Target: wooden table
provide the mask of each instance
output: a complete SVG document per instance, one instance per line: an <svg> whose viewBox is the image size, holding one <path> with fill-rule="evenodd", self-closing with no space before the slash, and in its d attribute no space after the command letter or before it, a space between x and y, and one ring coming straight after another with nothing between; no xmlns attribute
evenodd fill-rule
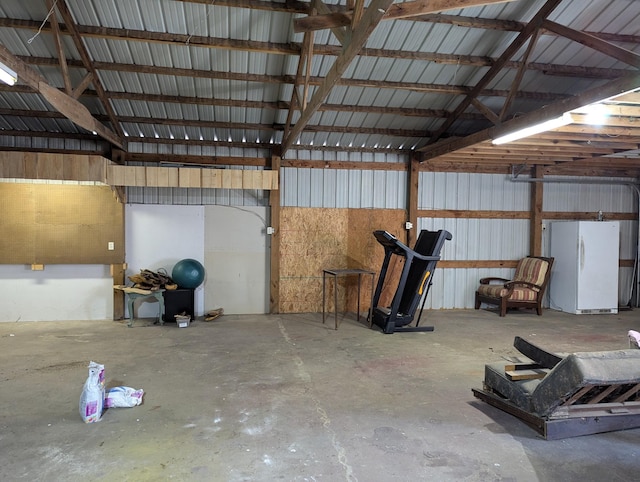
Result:
<svg viewBox="0 0 640 482"><path fill-rule="evenodd" d="M164 299L163 295L164 289L158 290L148 290L123 286L115 284L114 289L122 290L127 296L129 315L128 327L132 327L134 322L134 301L137 299L141 299L153 297L158 301L159 307L159 312L158 321L162 326L164 323Z"/></svg>
<svg viewBox="0 0 640 482"><path fill-rule="evenodd" d="M338 304L337 300L338 284L338 278L356 275L358 276L358 287L357 310L357 319L360 320L360 298L362 275L371 275L371 291L370 304L368 318L370 323L372 319L372 304L374 292L374 284L375 272L361 269L323 269L323 324L325 323L326 317L326 282L327 276L334 276L334 299L335 329L338 330Z"/></svg>

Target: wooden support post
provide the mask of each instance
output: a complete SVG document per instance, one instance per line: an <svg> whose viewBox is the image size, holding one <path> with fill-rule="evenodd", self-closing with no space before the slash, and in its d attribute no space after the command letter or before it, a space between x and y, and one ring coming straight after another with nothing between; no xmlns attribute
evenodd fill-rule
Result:
<svg viewBox="0 0 640 482"><path fill-rule="evenodd" d="M280 308L279 304L280 300L280 243L281 239L280 234L280 191L279 187L270 191L270 224L273 229L273 234L271 234L270 267L270 313L275 314L280 313ZM275 171L279 174L281 163L281 157L275 155L271 157L271 170Z"/></svg>
<svg viewBox="0 0 640 482"><path fill-rule="evenodd" d="M408 194L407 201L407 220L413 224L413 228L407 230L407 245L411 247L414 245L417 239L418 223L418 199L419 179L420 153L415 153L411 156L408 174L408 183L407 190Z"/></svg>
<svg viewBox="0 0 640 482"><path fill-rule="evenodd" d="M531 212L530 223L530 255L535 256L542 256L542 236L543 232L542 225L543 201L543 183L539 182L531 182L531 204L530 208ZM538 178L543 177L542 170L538 165L533 170L533 177Z"/></svg>
<svg viewBox="0 0 640 482"><path fill-rule="evenodd" d="M124 305L125 301L124 296L124 292L120 289L114 290L113 307L113 320L120 320L124 319ZM113 279L113 285L125 285L125 274L126 264L112 264L110 267L110 272Z"/></svg>

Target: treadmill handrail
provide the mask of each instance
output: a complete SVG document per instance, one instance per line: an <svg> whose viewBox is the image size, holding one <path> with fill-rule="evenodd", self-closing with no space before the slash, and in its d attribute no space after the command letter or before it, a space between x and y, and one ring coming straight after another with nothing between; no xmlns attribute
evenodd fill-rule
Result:
<svg viewBox="0 0 640 482"><path fill-rule="evenodd" d="M438 261L442 258L439 256L428 256L422 255L413 251L413 257L424 261Z"/></svg>

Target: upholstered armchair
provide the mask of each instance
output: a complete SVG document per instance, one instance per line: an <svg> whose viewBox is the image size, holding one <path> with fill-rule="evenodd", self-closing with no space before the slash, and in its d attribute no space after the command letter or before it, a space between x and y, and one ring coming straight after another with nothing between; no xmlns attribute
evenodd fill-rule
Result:
<svg viewBox="0 0 640 482"><path fill-rule="evenodd" d="M549 279L554 258L538 257L531 256L521 259L518 263L512 281L503 278L491 277L480 279L480 285L475 294L475 309L479 309L482 302L498 306L501 318L505 316L508 308L535 308L538 315L542 315L542 301Z"/></svg>

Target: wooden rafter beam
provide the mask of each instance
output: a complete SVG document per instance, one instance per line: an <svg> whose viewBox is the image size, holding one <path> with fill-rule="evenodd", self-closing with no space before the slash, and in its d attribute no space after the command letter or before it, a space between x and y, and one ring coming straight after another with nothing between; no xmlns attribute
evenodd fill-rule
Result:
<svg viewBox="0 0 640 482"><path fill-rule="evenodd" d="M510 2L515 0L417 0L395 4L390 7L385 15L384 20L410 19L432 13L485 5ZM312 16L299 18L294 20L294 31L298 33L323 29L344 27L352 25L360 14L357 8L355 10L347 9L340 12L328 12L324 13L319 11L320 15L313 17Z"/></svg>
<svg viewBox="0 0 640 482"><path fill-rule="evenodd" d="M477 109L490 121L494 124L500 124L500 117L496 114L488 107L476 98L474 98L471 103Z"/></svg>
<svg viewBox="0 0 640 482"><path fill-rule="evenodd" d="M497 126L486 129L462 138L450 139L422 147L417 150L423 152L423 159L427 160L487 141L508 133L558 117L565 113L595 102L636 89L640 86L640 72L634 72L602 86L590 89L574 96L552 104ZM565 126L568 130L574 126ZM602 128L597 130L602 133Z"/></svg>
<svg viewBox="0 0 640 482"><path fill-rule="evenodd" d="M309 18L317 18L324 15L316 15L318 14L331 15L329 16L335 15L342 16L343 14L338 12L334 13L331 12L326 4L321 0L312 0L311 5L312 5L311 14ZM349 41L350 32L344 27L332 27L331 30L334 35L343 46ZM350 25L350 19L348 24L346 25Z"/></svg>
<svg viewBox="0 0 640 482"><path fill-rule="evenodd" d="M100 100L109 118L112 127L120 139L121 144L124 144L124 134L112 106L107 96L82 38L78 30L71 14L66 4L65 0L57 0L55 5L64 21L65 25L73 39L76 48L86 69L92 76L91 80L94 86Z"/></svg>
<svg viewBox="0 0 640 482"><path fill-rule="evenodd" d="M256 109L276 109L287 110L291 107L289 102L281 101L274 102L230 99L219 99L207 97L198 97L136 93L130 93L119 91L112 91L108 93L110 99L116 99L134 101L213 106L234 107ZM345 104L331 104L325 103L317 110L325 111L371 113L416 117L423 117L444 118L449 113L442 109L426 109L410 107L394 107ZM17 85L12 87L0 85L0 92L37 93L34 89L24 86ZM483 120L483 115L474 113L464 113L461 117L470 120ZM564 95L559 96L551 96L547 100L558 100L568 97ZM93 91L86 91L84 95L96 97L98 95Z"/></svg>
<svg viewBox="0 0 640 482"><path fill-rule="evenodd" d="M158 118L134 116L121 116L121 122L161 126L192 127L215 129L239 129L269 131L285 131L285 125L279 124L263 124L239 122L212 121L178 118ZM424 134L423 130L402 129L390 127L385 128L371 127L359 127L324 125L306 126L309 132L334 132L384 136L421 138ZM52 111L38 111L23 109L16 109L0 108L0 116L30 117L36 119L58 119L65 117L58 112ZM106 116L96 116L98 120L106 119Z"/></svg>
<svg viewBox="0 0 640 482"><path fill-rule="evenodd" d="M357 26L361 19L364 12L364 0L355 0L352 10L351 28L353 29ZM391 8L394 6L390 7Z"/></svg>
<svg viewBox="0 0 640 482"><path fill-rule="evenodd" d="M95 132L101 137L122 149L123 144L120 138L112 131L92 116L88 109L73 97L68 95L49 84L46 79L22 61L15 56L4 46L0 44L0 61L8 66L18 74L19 81L25 83L43 96L53 107L79 126L91 132Z"/></svg>
<svg viewBox="0 0 640 482"><path fill-rule="evenodd" d="M169 75L181 77L200 78L249 82L285 84L295 84L297 77L289 75L272 75L241 73L223 71L177 68L135 64L127 64L108 62L94 62L95 69L100 70L122 72L133 72L137 74L162 75ZM431 84L343 78L339 80L338 85L358 87L365 87L445 94L465 95L472 91L470 87L442 84ZM517 93L517 98L550 102L567 97L567 95L545 92L521 91ZM38 57L20 57L24 62L36 65L57 65L55 59ZM485 89L479 94L484 97L507 97L508 90ZM628 71L618 71L614 69L606 69L606 75L602 78L611 80L626 74ZM308 80L310 85L320 85L323 79L319 77L312 77ZM69 66L78 67L83 67L80 61L68 61ZM579 74L578 70L576 73L566 72L562 74L570 76ZM0 91L4 87L0 85Z"/></svg>
<svg viewBox="0 0 640 482"><path fill-rule="evenodd" d="M593 35L578 31L549 20L548 19L543 22L543 28L574 41L598 51L604 54L626 63L635 67L640 67L640 56L634 52L623 48L601 39Z"/></svg>
<svg viewBox="0 0 640 482"><path fill-rule="evenodd" d="M287 0L284 2L279 2L267 0L214 0L214 2L211 0L175 0L180 2L206 5L210 5L213 3L217 6L240 8L288 13L301 13L305 14L309 12L309 3L297 0Z"/></svg>
<svg viewBox="0 0 640 482"><path fill-rule="evenodd" d="M540 30L538 28L529 39L529 43L522 60L521 65L517 72L509 93L499 115L499 122L503 121L506 117L509 109L516 96L523 78L526 72L530 57L534 49L538 39Z"/></svg>
<svg viewBox="0 0 640 482"><path fill-rule="evenodd" d="M520 32L525 27L526 23L512 20L494 19L442 14L428 14L414 17L410 20L431 23L453 25L467 28L484 29L511 32ZM636 44L640 44L640 35L626 34L606 32L584 31L585 33L610 42ZM556 35L556 34L543 28L540 33L547 35Z"/></svg>
<svg viewBox="0 0 640 482"><path fill-rule="evenodd" d="M62 36L54 9L54 5L52 0L46 0L46 5L49 12L51 12L50 19L56 50L58 54L58 62L61 70L66 93L73 96L73 89L70 77L62 40Z"/></svg>
<svg viewBox="0 0 640 482"><path fill-rule="evenodd" d="M349 44L343 46L343 52L335 61L321 85L317 89L304 112L289 133L288 137L283 140L281 153L282 157L304 129L313 115L320 107L325 99L363 47L370 35L381 20L394 0L373 0L364 14L358 26L352 33Z"/></svg>
<svg viewBox="0 0 640 482"><path fill-rule="evenodd" d="M396 4L391 7L385 16L385 19L408 19L427 14L450 10L503 3L508 3L516 0L416 0Z"/></svg>
<svg viewBox="0 0 640 482"><path fill-rule="evenodd" d="M313 55L314 35L313 31L305 34L304 53L304 59L305 65L303 81L303 92L301 106L302 110L306 109L308 100L309 93L312 62Z"/></svg>
<svg viewBox="0 0 640 482"><path fill-rule="evenodd" d="M81 82L74 88L71 95L76 99L80 97L87 89L93 80L93 75L89 71L83 78Z"/></svg>
<svg viewBox="0 0 640 482"><path fill-rule="evenodd" d="M444 23L474 28L482 28L486 29L518 32L526 25L521 22L510 20L492 19L436 14L422 14L411 18L410 20L435 23ZM215 5L229 7L289 13L308 14L310 10L308 2L289 0L285 2L275 2L267 0L215 0ZM635 44L640 43L640 36L611 33L605 33L587 32L602 39L614 42L625 42ZM175 0L187 3L204 4L211 5L211 0ZM345 8L332 5L327 5L332 11L341 13ZM347 10L353 10L352 3L356 0L347 0ZM392 19L389 12L383 20Z"/></svg>
<svg viewBox="0 0 640 482"><path fill-rule="evenodd" d="M284 129L284 139L288 136L293 117L296 110L302 110L306 107L309 84L309 76L305 76L304 85L304 94L301 100L297 85L302 84L301 80L306 62L307 72L310 72L313 41L313 32L306 32L303 44L303 48L298 59L298 64L296 74L296 79L293 88L291 100L289 106Z"/></svg>
<svg viewBox="0 0 640 482"><path fill-rule="evenodd" d="M478 95L488 84L503 68L506 62L515 54L534 32L538 30L549 14L560 4L562 0L548 0L538 11L532 19L479 81L457 107L429 141L430 144L436 142L451 126L467 108Z"/></svg>
<svg viewBox="0 0 640 482"><path fill-rule="evenodd" d="M126 29L78 25L77 29L82 36L117 41L132 41L159 43L183 47L187 39L192 47L249 51L285 55L299 55L301 45L294 43L281 43L250 41L169 33L141 31ZM490 67L496 60L489 57L480 56L444 54L433 52L421 52L384 49L363 48L359 55L379 58L404 59L445 64L484 67ZM540 63L534 62L528 65L529 70L542 72L546 75L559 75L567 77L613 79L623 75L626 71L619 69L610 69ZM0 27L38 31L41 23L28 20L0 18ZM341 54L343 47L332 45L315 45L315 55L337 56ZM97 70L119 70L123 64L100 62L93 62ZM216 78L234 78L234 74L226 72L227 77L221 77L226 73L216 72L209 75ZM516 69L520 67L520 62L506 62L503 68ZM637 36L619 36L618 41L632 42ZM172 75L188 75L189 69L174 69L177 73ZM202 71L192 70L193 74L202 77L207 75ZM50 26L46 22L41 31L50 31ZM66 27L60 24L61 33L68 34ZM154 69L150 66L135 66L141 69ZM253 76L260 77L274 79L278 76ZM404 88L411 90L409 83ZM356 78L349 81L360 82ZM72 65L71 59L67 64Z"/></svg>

